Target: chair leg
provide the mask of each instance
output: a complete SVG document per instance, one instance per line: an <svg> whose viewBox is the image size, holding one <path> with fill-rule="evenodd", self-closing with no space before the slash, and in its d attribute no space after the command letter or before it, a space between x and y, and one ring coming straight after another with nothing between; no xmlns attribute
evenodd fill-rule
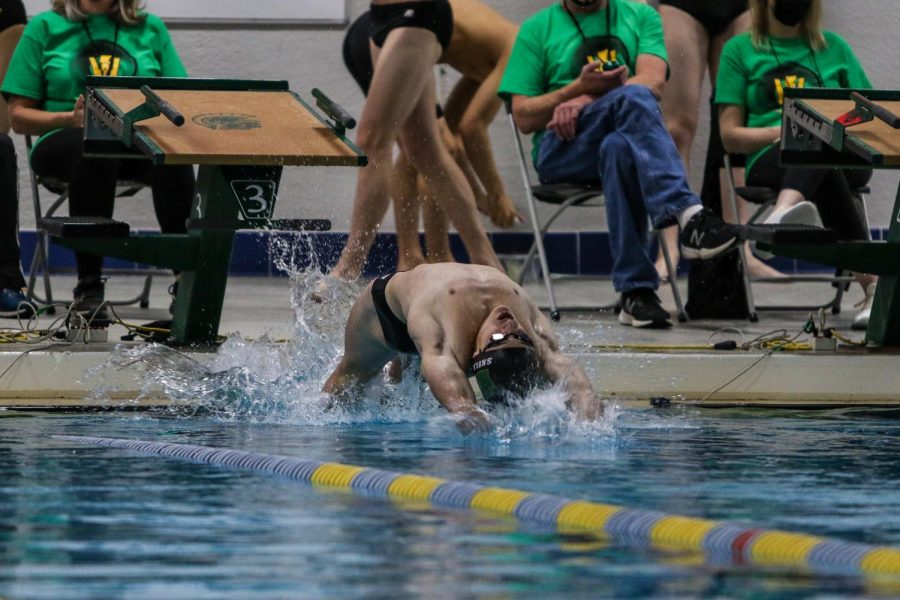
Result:
<svg viewBox="0 0 900 600"><path fill-rule="evenodd" d="M741 242L738 245L738 252L740 267L742 275L746 301L748 312L748 320L751 322L758 322L758 316L754 300L752 289L752 284L747 266L745 243ZM728 184L728 195L732 210L736 220L738 220L738 208L736 188L730 157L725 153L724 160L724 167Z"/></svg>
<svg viewBox="0 0 900 600"><path fill-rule="evenodd" d="M656 232L657 243L661 250L665 262L669 280L676 306L677 316L679 322L687 322L688 316L684 308L680 292L677 281L677 267L672 263L671 256L666 246L662 231L658 230Z"/></svg>
<svg viewBox="0 0 900 600"><path fill-rule="evenodd" d="M550 315L552 320L557 321L561 318L557 303L543 243L543 235L537 219L537 214L534 198L531 191L530 177L527 170L525 153L511 112L508 118L512 127L519 154L520 170L525 188L529 214L538 255L550 306Z"/></svg>

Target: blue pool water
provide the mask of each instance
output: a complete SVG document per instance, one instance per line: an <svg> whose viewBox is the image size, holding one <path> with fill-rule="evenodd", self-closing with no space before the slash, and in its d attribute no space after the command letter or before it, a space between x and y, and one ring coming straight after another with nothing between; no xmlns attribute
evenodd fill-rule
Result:
<svg viewBox="0 0 900 600"><path fill-rule="evenodd" d="M116 391L106 385L108 370L129 369L148 386L189 401L191 407L156 413L42 414L0 413L0 598L111 598L450 598L745 597L760 598L900 596L900 582L808 574L794 570L705 563L704 556L631 547L623 543L536 529L502 516L357 496L284 479L58 440L55 435L103 436L224 447L400 471L718 520L729 520L877 545L900 545L900 412L891 410L789 411L611 408L602 422L588 425L571 422L556 391L541 392L526 407L497 415L497 427L491 433L465 438L415 379L394 386L377 381L359 406L330 406L317 390L340 350L340 324L354 290L346 289L332 302L298 312L294 343L231 338L208 365L171 350L151 345L117 351L106 366L90 374L100 398ZM578 337L563 333L564 344Z"/></svg>
<svg viewBox="0 0 900 600"><path fill-rule="evenodd" d="M877 544L900 544L900 518L897 514L900 447L897 414L840 412L792 414L650 409L621 412L607 436L550 438L541 436L462 438L439 417L407 422L321 425L228 421L221 418L130 415L9 416L0 422L0 596L14 598L175 598L460 597L470 595L514 597L625 597L630 596L795 597L799 595L894 595L899 590L853 578L826 578L746 566L707 566L700 556L637 549L610 542L532 530L503 517L357 497L341 491L319 490L288 480L53 440L55 434L98 435L236 448L412 472L715 519L740 519L761 525Z"/></svg>

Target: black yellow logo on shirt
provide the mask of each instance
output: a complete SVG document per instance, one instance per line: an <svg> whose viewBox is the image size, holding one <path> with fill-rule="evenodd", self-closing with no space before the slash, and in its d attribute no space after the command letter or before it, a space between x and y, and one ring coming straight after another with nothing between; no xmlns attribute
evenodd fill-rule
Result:
<svg viewBox="0 0 900 600"><path fill-rule="evenodd" d="M89 57L90 75L99 76L118 76L121 63L121 58L108 54Z"/></svg>
<svg viewBox="0 0 900 600"><path fill-rule="evenodd" d="M95 44L86 46L79 54L75 56L71 66L74 78L81 79L86 75L95 76L131 76L137 74L137 64L135 59L119 45L107 40L98 40Z"/></svg>
<svg viewBox="0 0 900 600"><path fill-rule="evenodd" d="M784 104L785 89L792 88L822 87L822 83L817 73L797 63L788 63L767 71L762 77L760 85L757 89L757 99L760 105L766 110L780 109Z"/></svg>
<svg viewBox="0 0 900 600"><path fill-rule="evenodd" d="M622 40L615 36L598 36L588 38L578 46L574 54L572 67L576 77L586 63L598 63L601 68L605 63L614 62L620 65L630 65L630 57L627 48Z"/></svg>

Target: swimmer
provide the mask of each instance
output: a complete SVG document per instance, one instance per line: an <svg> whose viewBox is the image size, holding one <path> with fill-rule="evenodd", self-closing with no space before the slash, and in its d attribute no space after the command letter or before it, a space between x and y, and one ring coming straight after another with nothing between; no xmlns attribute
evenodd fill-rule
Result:
<svg viewBox="0 0 900 600"><path fill-rule="evenodd" d="M371 87L360 121L357 143L369 157L369 165L360 171L348 240L331 275L349 280L358 278L390 201L391 177L393 173L392 148L398 137L404 150L435 195L462 238L473 262L501 269L501 265L477 216L474 195L464 175L440 140L435 113L436 98L433 68L450 42L453 30L452 10L447 0L400 2L393 0L374 0L372 7L371 35L375 68Z"/></svg>
<svg viewBox="0 0 900 600"><path fill-rule="evenodd" d="M359 297L351 310L345 332L345 351L340 363L324 385L323 392L340 397L349 396L381 372L384 366L398 356L408 354L421 356L421 373L435 397L447 411L461 417L459 425L464 432L489 428L490 420L484 409L486 403L503 402L507 393L520 396L539 383L562 383L569 397L566 405L577 417L588 420L600 418L603 407L586 374L577 362L561 353L549 321L520 287L498 270L485 266L444 263L420 266L412 270L375 279Z"/></svg>

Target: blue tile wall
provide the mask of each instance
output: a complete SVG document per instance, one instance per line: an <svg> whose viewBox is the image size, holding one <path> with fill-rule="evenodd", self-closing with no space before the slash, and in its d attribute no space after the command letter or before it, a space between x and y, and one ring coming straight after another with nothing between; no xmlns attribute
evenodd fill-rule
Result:
<svg viewBox="0 0 900 600"><path fill-rule="evenodd" d="M297 270L304 270L314 264L326 271L336 264L348 234L335 232L302 234L283 232L238 232L235 237L230 273L244 275L281 276L285 274L277 265L278 261L287 263ZM546 236L545 245L551 270L556 273L594 275L610 275L612 264L607 233L598 231L554 232ZM386 233L377 235L372 252L364 267L364 275L371 276L392 272L397 268L396 238L394 234ZM524 255L530 248L533 238L529 232L496 232L489 235L499 255ZM829 272L828 268L815 264L776 256L767 263L786 273ZM74 252L51 243L50 259L52 268L72 272L75 267ZM23 269L27 272L36 246L37 236L35 231L21 231L20 235ZM457 260L464 262L469 259L458 235L452 234L450 238L451 250ZM143 269L147 266L116 259L106 259L106 268ZM886 239L887 231L872 230L874 240ZM686 275L688 268L683 261L678 272ZM153 235L152 231L138 233Z"/></svg>

